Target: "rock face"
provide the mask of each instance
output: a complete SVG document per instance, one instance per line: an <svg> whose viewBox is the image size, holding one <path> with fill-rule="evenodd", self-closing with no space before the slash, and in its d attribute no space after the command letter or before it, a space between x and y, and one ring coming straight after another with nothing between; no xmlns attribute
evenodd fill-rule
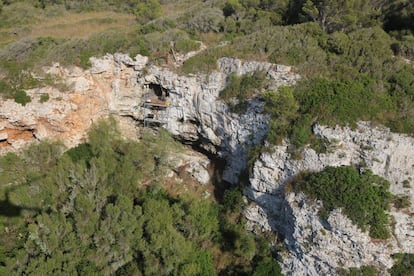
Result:
<svg viewBox="0 0 414 276"><path fill-rule="evenodd" d="M148 74L140 82L146 84L157 84L169 93L168 100L172 105L164 113L166 123L165 128L175 136L184 141L198 143L207 150L227 160L228 167L224 172L223 179L232 183L237 182L239 173L247 165L247 150L248 146L261 142L268 131L268 116L262 114L262 102L255 100L250 101L248 109L243 115L235 114L230 112L228 106L219 99L219 93L225 88L228 76L233 73L240 75L251 73L258 70L263 70L267 72L267 76L271 81L273 88L283 85L291 85L300 77L291 72L291 67L284 67L269 63L245 62L236 59L222 58L219 62L219 70L207 76L180 76L173 72L156 67L148 67Z"/></svg>
<svg viewBox="0 0 414 276"><path fill-rule="evenodd" d="M138 138L143 125L155 123L164 127L178 139L208 151L227 161L223 179L236 184L241 171L246 168L248 147L263 141L268 130L268 117L262 113L262 102L258 99L250 100L246 113L240 114L231 113L227 105L218 98L231 73L241 75L260 70L266 71L270 84L269 90L284 85L292 85L300 77L287 66L225 58L219 59L218 70L208 75L197 75L183 76L166 68L148 65L148 58L139 55L133 59L127 55L116 54L91 59L92 68L85 70L76 67L64 68L56 64L44 71L62 78L70 88L66 93L50 86L27 91L33 100L24 107L11 100L0 101L0 154L21 149L33 140L60 139L69 147L85 141L87 131L95 120L111 115L117 117L123 134L130 138ZM314 134L330 142L328 153L318 153L308 147L304 149L300 160L295 160L289 153L287 143L274 147L271 153L263 153L255 164L251 178L251 185L245 192L254 203L244 212L253 231L274 231L283 234L287 250L284 254L282 268L287 275L327 275L336 274L338 268L357 267L364 265L375 265L385 273L393 262L389 254L396 252L414 252L414 209L390 210L395 222L393 237L386 241L373 241L338 210L333 211L326 222L320 220L317 213L321 202L309 202L304 195L284 191L284 185L302 170L320 171L327 166L337 166L363 163L375 173L390 180L392 193L408 195L414 207L413 183L414 149L414 139L403 135L392 134L388 129L376 127L362 121L356 129L315 126ZM204 184L209 182L209 160L193 156L180 166L198 182ZM40 96L46 92L50 99L41 104Z"/></svg>
<svg viewBox="0 0 414 276"><path fill-rule="evenodd" d="M283 270L288 274L310 275L335 274L338 268L347 267L358 267L364 265L373 265L383 270L383 274L393 263L390 255L397 252L414 252L414 197L412 185L414 158L414 139L403 135L394 134L385 128L372 126L362 121L355 130L347 128L315 126L314 134L327 140L332 144L327 153L318 153L310 148L304 148L301 160L294 160L288 152L286 143L275 147L273 153L263 153L255 164L248 195L259 206L252 206L246 216L264 229L270 228L281 233L285 236L286 245L290 252L284 256ZM391 209L390 214L394 217L393 236L385 241L374 241L365 233L352 224L338 209L330 215L327 224L320 220L318 214L318 202L310 203L302 193L296 194L284 190L285 184L301 171L319 171L328 166L352 165L363 164L375 173L389 180L392 194L409 196L412 207L402 210Z"/></svg>
<svg viewBox="0 0 414 276"><path fill-rule="evenodd" d="M268 117L262 114L262 103L254 99L250 103L247 112L241 115L231 113L227 105L219 99L219 93L226 85L228 76L233 73L241 75L264 69L273 89L281 85L291 85L300 77L291 71L291 67L259 62L245 62L235 59L223 58L219 60L218 70L209 75L191 76L182 76L167 69L154 66L147 66L148 58L139 55L133 59L124 54L107 55L102 58L91 58L92 68L84 71L79 68L62 68L58 64L46 69L47 73L56 75L65 80L72 87L71 91L64 93L54 90L47 90L52 99L45 103L38 103L39 94L46 93L46 88L27 92L34 99L24 107L9 100L0 103L0 132L5 138L10 129L27 130L34 134L26 140L3 139L1 152L18 149L34 138L39 139L62 139L68 147L73 146L85 139L86 131L95 120L110 115L129 117L142 123L147 116L154 116L175 136L185 142L196 144L227 160L228 167L225 171L223 178L232 183L237 182L239 173L247 164L247 147L262 141L267 132ZM154 97L164 97L169 104L168 108L155 111L143 107L144 103Z"/></svg>

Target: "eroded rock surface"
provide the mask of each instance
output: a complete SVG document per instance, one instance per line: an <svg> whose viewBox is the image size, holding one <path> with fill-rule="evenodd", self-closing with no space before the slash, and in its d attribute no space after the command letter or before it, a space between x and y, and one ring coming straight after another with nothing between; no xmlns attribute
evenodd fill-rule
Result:
<svg viewBox="0 0 414 276"><path fill-rule="evenodd" d="M169 132L182 141L202 148L228 161L222 178L232 183L237 183L240 172L247 167L247 148L264 140L268 129L268 117L262 113L262 102L256 98L250 101L246 112L240 115L231 113L227 105L219 99L220 91L225 87L230 74L235 73L240 75L260 70L266 71L270 84L269 89L276 89L281 85L291 85L300 77L288 66L226 58L219 59L218 70L208 75L198 75L182 76L167 68L148 65L148 58L139 55L134 58L120 54L91 59L92 68L85 70L76 67L64 68L56 64L44 71L62 78L70 88L66 93L50 86L26 91L33 99L25 107L10 100L0 101L0 154L21 149L33 140L60 139L69 147L85 141L87 132L94 121L112 115L118 119L122 133L129 138L138 138L146 118L156 118ZM375 173L389 180L393 194L409 195L413 207L413 191L414 139L403 135L393 134L387 129L373 126L363 122L355 129L315 126L314 134L330 141L331 147L327 153L318 153L306 147L300 160L295 160L289 153L287 143L274 147L272 153L263 153L255 164L247 194L255 203L244 212L253 230L274 231L283 234L288 251L283 256L283 270L290 275L335 275L338 268L357 267L364 265L375 265L385 272L394 263L389 255L395 252L414 252L414 208L400 210L392 209L390 214L395 218L394 236L386 241L372 241L366 233L362 232L337 210L331 214L327 222L321 221L317 215L320 202L309 203L304 195L284 191L284 185L298 173L304 170L320 171L327 166L337 166L363 163ZM209 159L194 156L181 165L197 182L205 184L209 182ZM150 110L144 106L154 96L162 97L167 108ZM41 104L40 96L48 92L50 100Z"/></svg>
<svg viewBox="0 0 414 276"><path fill-rule="evenodd" d="M247 165L247 146L261 142L267 132L268 116L262 114L262 103L256 100L252 100L246 113L241 115L231 113L227 105L219 99L219 93L226 85L228 76L233 73L241 75L260 70L266 71L272 88L276 89L279 85L292 85L299 77L289 67L267 63L253 62L244 62L237 59L223 58L219 60L218 70L209 75L182 76L166 68L147 65L148 58L139 55L133 59L125 54L106 55L102 58L91 58L92 69L84 70L74 67L65 69L57 64L44 70L48 73L58 76L73 88L68 92L63 92L50 88L43 88L27 92L34 99L24 107L11 100L0 102L0 130L8 133L8 129L29 130L33 133L32 139L18 140L3 138L0 153L21 148L33 139L62 139L69 148L85 140L87 131L93 122L102 117L113 115L132 118L141 127L146 115L156 116L173 135L185 142L197 144L209 151L227 160L228 167L222 178L232 183L237 182L239 171ZM165 99L169 104L168 108L156 111L142 107L150 97L158 96L156 90L160 90L167 95ZM42 93L48 93L51 99L43 104L38 101ZM128 127L121 125L123 132L132 134Z"/></svg>
<svg viewBox="0 0 414 276"><path fill-rule="evenodd" d="M263 153L255 164L248 193L249 197L258 204L245 213L250 220L265 229L271 228L285 236L286 245L290 252L284 256L284 271L288 274L312 275L329 274L336 274L338 268L349 267L359 267L363 265L373 265L381 269L383 274L393 263L391 254L398 252L414 252L414 197L412 185L414 158L414 139L408 136L391 133L387 128L371 126L368 122L361 122L355 130L348 128L315 126L314 134L329 141L331 146L327 153L318 153L308 147L303 150L302 157L298 160L293 159L288 151L286 143L275 147L273 153ZM367 233L360 230L338 210L332 213L326 223L319 218L318 213L320 202L309 202L302 193L297 194L284 190L285 184L301 171L320 171L327 166L355 165L361 164L390 181L390 189L393 194L410 196L411 207L403 210L391 209L390 214L394 218L393 236L385 241L372 240Z"/></svg>

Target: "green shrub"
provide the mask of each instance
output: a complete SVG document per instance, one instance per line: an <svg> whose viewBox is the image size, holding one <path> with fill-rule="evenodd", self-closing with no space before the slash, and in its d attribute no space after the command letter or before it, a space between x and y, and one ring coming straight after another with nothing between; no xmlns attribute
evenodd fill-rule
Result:
<svg viewBox="0 0 414 276"><path fill-rule="evenodd" d="M14 99L16 103L19 103L24 106L28 103L31 102L31 97L29 95L28 96L24 90L18 90L14 95Z"/></svg>
<svg viewBox="0 0 414 276"><path fill-rule="evenodd" d="M155 19L159 17L160 16L162 12L162 8L158 0L143 0L145 1L140 1L136 6L134 13L138 22L142 24Z"/></svg>
<svg viewBox="0 0 414 276"><path fill-rule="evenodd" d="M298 105L293 93L292 87L280 87L277 92L271 91L266 92L262 94L263 98L265 102L264 111L271 115L270 126L267 139L271 143L279 143L289 132L291 126L298 116L297 112L298 108Z"/></svg>
<svg viewBox="0 0 414 276"><path fill-rule="evenodd" d="M406 253L399 253L392 255L395 261L394 265L389 271L392 276L398 276L413 275L414 273L414 254Z"/></svg>
<svg viewBox="0 0 414 276"><path fill-rule="evenodd" d="M266 276L268 275L281 276L283 275L279 264L274 258L270 257L266 257L258 263L258 264L255 268L253 274L253 276Z"/></svg>
<svg viewBox="0 0 414 276"><path fill-rule="evenodd" d="M211 55L204 53L202 53L192 57L185 61L181 68L182 72L186 74L195 73L205 72L206 73L211 72L216 69L217 69L217 57L213 55Z"/></svg>
<svg viewBox="0 0 414 276"><path fill-rule="evenodd" d="M352 267L348 269L340 269L338 273L341 276L376 276L379 274L374 266L362 266L358 268Z"/></svg>
<svg viewBox="0 0 414 276"><path fill-rule="evenodd" d="M224 192L223 199L223 206L225 211L228 212L239 213L242 211L244 204L243 200L242 193L239 188L235 187L233 188L228 189Z"/></svg>
<svg viewBox="0 0 414 276"><path fill-rule="evenodd" d="M50 98L48 93L43 93L42 95L41 93L40 99L40 103L43 103L48 101L49 99Z"/></svg>
<svg viewBox="0 0 414 276"><path fill-rule="evenodd" d="M394 207L398 209L409 208L411 205L410 197L406 195L394 195L393 199L393 203Z"/></svg>
<svg viewBox="0 0 414 276"><path fill-rule="evenodd" d="M195 41L188 39L183 39L185 40L180 40L175 43L175 48L178 52L185 53L198 49L199 45L199 43Z"/></svg>
<svg viewBox="0 0 414 276"><path fill-rule="evenodd" d="M221 24L224 19L222 11L218 8L214 7L197 7L196 10L193 10L185 14L178 19L178 26L182 27L183 29L206 33L209 32L219 32L220 30Z"/></svg>
<svg viewBox="0 0 414 276"><path fill-rule="evenodd" d="M299 112L302 114L309 114L312 118L316 118L319 123L331 125L337 124L342 125L348 124L353 125L359 120L372 120L376 118L380 112L390 111L393 107L392 101L388 95L371 92L374 84L371 80L361 81L332 81L324 79L315 79L307 81L301 82L295 90L295 97L300 105Z"/></svg>
<svg viewBox="0 0 414 276"><path fill-rule="evenodd" d="M9 98L12 96L12 87L8 84L9 83L5 80L0 79L0 94L2 97Z"/></svg>
<svg viewBox="0 0 414 276"><path fill-rule="evenodd" d="M264 86L266 77L266 72L262 71L257 71L245 75L239 76L235 74L231 74L229 78L228 83L225 88L220 94L220 98L224 100L228 100L232 98L236 98L240 101L244 101L250 98L256 94Z"/></svg>
<svg viewBox="0 0 414 276"><path fill-rule="evenodd" d="M84 161L89 162L89 160L93 157L92 152L90 144L84 143L82 144L80 144L77 146L68 150L66 153L72 160L74 162Z"/></svg>
<svg viewBox="0 0 414 276"><path fill-rule="evenodd" d="M320 213L330 214L328 213L337 208L342 208L344 214L347 216L364 231L368 228L371 237L376 238L385 239L389 237L388 225L389 225L387 212L391 198L388 181L367 171L360 173L356 168L344 166L342 167L326 167L323 171L314 173L305 173L301 177L294 185L295 190L304 192L312 199L320 199L323 203L323 208Z"/></svg>

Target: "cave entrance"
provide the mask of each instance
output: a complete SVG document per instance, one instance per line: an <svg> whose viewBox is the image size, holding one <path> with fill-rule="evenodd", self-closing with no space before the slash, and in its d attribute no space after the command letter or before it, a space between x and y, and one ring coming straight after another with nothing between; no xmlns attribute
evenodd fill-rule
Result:
<svg viewBox="0 0 414 276"><path fill-rule="evenodd" d="M148 86L148 94L154 98L158 98L157 99L162 101L166 101L166 98L169 97L169 93L167 89L163 88L161 85L153 83L150 83Z"/></svg>
<svg viewBox="0 0 414 276"><path fill-rule="evenodd" d="M189 144L191 148L195 151L200 153L206 156L210 160L209 173L211 177L211 183L214 187L213 194L216 201L223 204L223 197L225 191L233 186L232 184L222 179L223 172L226 167L226 160L217 156L217 155L212 153L205 149L200 145L200 142L196 143Z"/></svg>
<svg viewBox="0 0 414 276"><path fill-rule="evenodd" d="M146 92L144 97L144 101L143 105L144 109L143 111L144 115L144 127L158 127L166 124L168 120L168 112L166 112L167 108L172 104L166 99L169 97L169 93L167 89L163 88L160 84L151 83L146 86Z"/></svg>

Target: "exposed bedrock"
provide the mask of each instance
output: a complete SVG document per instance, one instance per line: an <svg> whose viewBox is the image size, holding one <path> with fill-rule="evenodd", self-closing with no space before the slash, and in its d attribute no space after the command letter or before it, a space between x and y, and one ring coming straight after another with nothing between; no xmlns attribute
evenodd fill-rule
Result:
<svg viewBox="0 0 414 276"><path fill-rule="evenodd" d="M134 58L119 53L91 59L92 67L86 71L76 67L66 68L56 64L44 70L48 73L60 77L69 87L66 92L52 87L45 87L26 91L33 99L25 107L10 100L0 101L0 154L10 151L17 151L34 140L61 139L68 148L85 141L88 129L96 120L112 115L118 119L122 133L129 138L138 138L145 123L155 123L162 126L183 143L192 144L227 161L222 179L235 184L241 172L246 168L248 148L263 141L267 134L269 117L262 112L263 103L258 99L250 100L247 111L241 115L230 112L229 107L218 97L232 73L241 75L260 70L266 71L270 89L276 90L280 85L293 85L299 78L291 67L267 63L243 61L237 59L223 58L219 60L218 70L208 75L195 75L183 76L167 68L149 65L146 57L138 56ZM302 193L284 192L284 185L298 173L305 170L319 171L328 166L337 166L363 163L375 173L390 180L392 194L409 196L413 207L414 151L414 139L404 135L394 134L385 128L373 126L366 122L360 122L356 129L315 126L313 134L330 141L331 147L327 153L317 153L307 146L303 151L301 159L296 160L289 154L287 142L273 148L270 153L263 153L255 163L246 194L253 202L245 212L250 227L256 231L273 231L283 234L287 250L283 255L283 269L285 273L295 275L335 275L338 268L357 267L364 265L374 265L384 271L393 264L391 254L397 252L414 252L414 207L390 211L394 221L392 237L385 241L372 240L367 233L361 231L338 210L332 212L327 221L321 221L318 216L318 207L322 202L309 202ZM191 159L192 166L182 165L199 183L209 183L208 160L199 157ZM40 97L47 92L49 100L41 104ZM155 110L147 106L158 106Z"/></svg>

